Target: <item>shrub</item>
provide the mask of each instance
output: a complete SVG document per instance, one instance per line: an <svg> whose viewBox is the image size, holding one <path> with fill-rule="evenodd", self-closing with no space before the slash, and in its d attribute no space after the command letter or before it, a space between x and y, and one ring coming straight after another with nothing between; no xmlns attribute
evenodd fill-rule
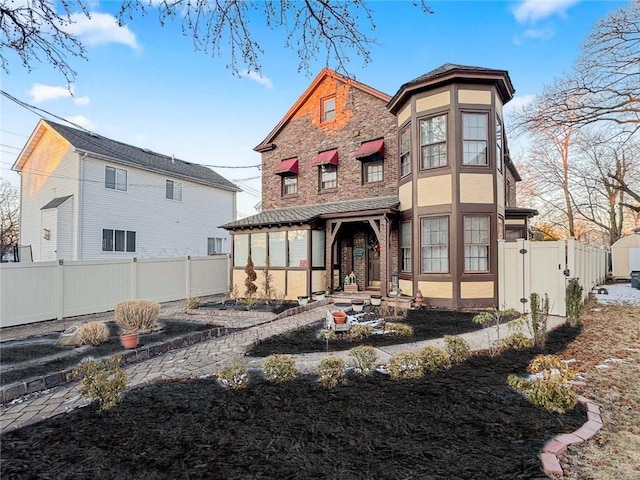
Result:
<svg viewBox="0 0 640 480"><path fill-rule="evenodd" d="M532 341L522 333L518 332L510 335L503 339L501 343L501 347L506 349L510 348L519 349L530 348L532 345Z"/></svg>
<svg viewBox="0 0 640 480"><path fill-rule="evenodd" d="M407 351L405 352L401 352L391 357L388 367L391 378L398 379L415 379L423 377L423 368L420 355L414 352Z"/></svg>
<svg viewBox="0 0 640 480"><path fill-rule="evenodd" d="M385 332L395 336L404 337L409 337L413 336L414 332L412 327L408 325L404 324L391 322L387 322L385 325Z"/></svg>
<svg viewBox="0 0 640 480"><path fill-rule="evenodd" d="M115 310L115 320L125 333L144 331L150 331L153 327L159 314L160 304L146 300L131 300L117 304Z"/></svg>
<svg viewBox="0 0 640 480"><path fill-rule="evenodd" d="M187 300L187 309L191 310L195 309L199 309L200 305L200 300L196 297L189 297Z"/></svg>
<svg viewBox="0 0 640 480"><path fill-rule="evenodd" d="M470 348L468 342L460 336L445 336L444 339L446 347L446 350L449 355L451 360L453 364L461 363L465 361L469 358L470 354Z"/></svg>
<svg viewBox="0 0 640 480"><path fill-rule="evenodd" d="M81 325L78 330L76 337L78 345L89 345L96 346L108 339L109 333L108 329L103 322L93 321Z"/></svg>
<svg viewBox="0 0 640 480"><path fill-rule="evenodd" d="M350 329L349 334L349 338L355 341L359 340L363 340L370 337L373 331L373 327L365 325L355 325Z"/></svg>
<svg viewBox="0 0 640 480"><path fill-rule="evenodd" d="M288 381L293 379L297 376L298 372L296 368L294 358L283 354L275 354L266 358L263 368L264 374L269 381L278 382Z"/></svg>
<svg viewBox="0 0 640 480"><path fill-rule="evenodd" d="M571 278L568 283L566 290L566 307L567 317L569 325L574 326L579 324L584 304L583 303L583 288L580 284L578 278Z"/></svg>
<svg viewBox="0 0 640 480"><path fill-rule="evenodd" d="M254 282L257 280L257 275L255 271L254 266L251 255L249 255L245 268L245 272L246 276L244 284L245 284L245 298L251 300L257 292L257 287Z"/></svg>
<svg viewBox="0 0 640 480"><path fill-rule="evenodd" d="M473 322L482 326L487 331L488 345L489 352L491 356L495 356L501 353L502 347L500 336L500 325L506 320L513 320L519 318L520 314L514 309L509 309L502 311L494 308L493 310L480 313L474 316L472 320ZM494 342L491 341L491 327L495 327L496 336L497 340Z"/></svg>
<svg viewBox="0 0 640 480"><path fill-rule="evenodd" d="M239 362L236 362L221 369L218 374L218 378L223 385L232 389L239 389L247 387L248 380L247 369L245 365Z"/></svg>
<svg viewBox="0 0 640 480"><path fill-rule="evenodd" d="M432 373L434 374L447 369L451 367L451 360L449 354L438 348L430 346L425 346L420 353L420 359L424 373Z"/></svg>
<svg viewBox="0 0 640 480"><path fill-rule="evenodd" d="M335 331L330 329L321 329L317 334L317 336L318 340L331 342L336 340L337 339L337 335Z"/></svg>
<svg viewBox="0 0 640 480"><path fill-rule="evenodd" d="M575 374L570 370L567 364L558 357L553 355L538 355L529 363L528 371L533 374L542 373L547 377L555 376L559 377L564 381L575 379Z"/></svg>
<svg viewBox="0 0 640 480"><path fill-rule="evenodd" d="M323 385L327 387L334 387L344 380L345 361L340 358L332 357L325 357L320 362L317 369L318 375L320 376L320 380Z"/></svg>
<svg viewBox="0 0 640 480"><path fill-rule="evenodd" d="M573 387L560 379L559 377L549 377L540 379L528 380L523 379L514 375L509 375L507 383L513 388L519 391L529 399L533 404L542 408L549 412L558 413L563 413L574 408L577 403L577 395Z"/></svg>
<svg viewBox="0 0 640 480"><path fill-rule="evenodd" d="M352 359L353 366L356 372L363 375L368 375L373 372L375 363L378 358L378 355L373 347L361 345L351 349L348 354Z"/></svg>
<svg viewBox="0 0 640 480"><path fill-rule="evenodd" d="M73 372L75 376L83 376L80 388L80 393L91 400L99 400L100 410L107 410L115 406L122 399L121 394L127 389L128 381L125 372L121 369L120 364L122 357L117 356L100 361L90 360L86 360L79 365Z"/></svg>
<svg viewBox="0 0 640 480"><path fill-rule="evenodd" d="M540 348L544 348L547 337L547 322L549 314L549 297L545 292L543 300L537 293L534 292L530 294L530 306L531 328L533 336L533 345Z"/></svg>

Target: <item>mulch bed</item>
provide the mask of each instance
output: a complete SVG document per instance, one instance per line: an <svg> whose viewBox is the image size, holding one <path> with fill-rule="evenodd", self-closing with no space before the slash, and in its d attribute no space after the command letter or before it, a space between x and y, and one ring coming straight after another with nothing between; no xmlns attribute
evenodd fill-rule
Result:
<svg viewBox="0 0 640 480"><path fill-rule="evenodd" d="M288 301L278 304L272 304L257 303L250 306L242 303L237 303L232 300L224 300L226 301L211 302L200 305L200 309L212 309L226 311L224 310L239 311L245 311L268 312L276 314L279 314L291 308L298 306L297 302Z"/></svg>
<svg viewBox="0 0 640 480"><path fill-rule="evenodd" d="M320 478L337 479L528 479L545 478L538 456L544 443L558 433L574 431L586 421L586 414L580 407L565 415L550 414L540 410L506 385L507 374L522 372L536 353L533 349L520 351L510 350L495 359L481 354L441 374L428 376L419 381L396 381L379 374L366 378L351 378L347 384L331 389L323 388L311 376L276 386L254 378L246 390L226 391L210 379L154 385L126 393L124 402L107 412L99 412L95 404L1 435L0 474L4 478L173 478L276 479ZM551 334L546 353L560 352L580 331L563 326Z"/></svg>
<svg viewBox="0 0 640 480"><path fill-rule="evenodd" d="M412 326L415 334L411 337L400 337L388 335L373 335L368 338L356 341L348 339L345 334L338 334L338 339L328 342L317 338L318 332L324 328L324 320L313 324L262 340L252 346L246 355L256 357L264 357L275 353L292 354L347 350L361 344L371 345L377 347L440 338L446 335L457 335L481 329L481 325L471 322L477 312L466 312L446 310L418 309L408 311L406 318L397 322Z"/></svg>
<svg viewBox="0 0 640 480"><path fill-rule="evenodd" d="M60 334L54 334L37 337L5 342L1 343L2 353L0 357L0 385L7 385L11 383L67 369L79 364L85 357L100 358L124 351L120 338L120 329L115 322L106 322L110 336L106 341L95 347L76 347L54 345ZM178 320L158 319L158 326L163 327L156 332L139 335L138 347L161 342L194 332L216 327L210 324ZM42 340L48 340L45 344Z"/></svg>

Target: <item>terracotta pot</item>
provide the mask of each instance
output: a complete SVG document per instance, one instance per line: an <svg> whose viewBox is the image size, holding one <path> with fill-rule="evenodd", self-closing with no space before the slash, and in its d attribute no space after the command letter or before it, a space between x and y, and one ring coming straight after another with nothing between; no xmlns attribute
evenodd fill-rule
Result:
<svg viewBox="0 0 640 480"><path fill-rule="evenodd" d="M346 323L346 313L342 311L335 311L337 312L332 312L332 314L335 324L342 324Z"/></svg>
<svg viewBox="0 0 640 480"><path fill-rule="evenodd" d="M125 349L133 349L137 348L138 340L138 334L139 333L135 332L134 333L130 333L124 334L121 335L121 340L122 344Z"/></svg>
<svg viewBox="0 0 640 480"><path fill-rule="evenodd" d="M352 304L352 308L354 312L362 312L364 308L364 301L362 300L355 300L351 302Z"/></svg>
<svg viewBox="0 0 640 480"><path fill-rule="evenodd" d="M379 306L381 305L382 297L381 295L371 295L370 299L372 307L373 306Z"/></svg>

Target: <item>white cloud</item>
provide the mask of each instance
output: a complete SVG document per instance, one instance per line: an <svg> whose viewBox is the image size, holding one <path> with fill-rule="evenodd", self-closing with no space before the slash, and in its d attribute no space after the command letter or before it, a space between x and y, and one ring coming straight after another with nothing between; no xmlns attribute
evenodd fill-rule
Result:
<svg viewBox="0 0 640 480"><path fill-rule="evenodd" d="M95 130L96 124L94 123L86 117L82 115L73 116L65 117L65 119L84 128L88 130Z"/></svg>
<svg viewBox="0 0 640 480"><path fill-rule="evenodd" d="M71 97L73 90L73 84L70 88L58 86L53 86L36 83L31 88L28 93L31 97L31 103L42 103L50 100L54 100L60 98Z"/></svg>
<svg viewBox="0 0 640 480"><path fill-rule="evenodd" d="M566 15L567 10L572 6L582 0L524 0L513 10L514 16L519 23L533 23L539 20L555 15Z"/></svg>
<svg viewBox="0 0 640 480"><path fill-rule="evenodd" d="M504 106L504 112L506 116L526 106L535 100L535 95L531 94L525 95L515 96L508 104Z"/></svg>
<svg viewBox="0 0 640 480"><path fill-rule="evenodd" d="M528 29L523 32L523 37L527 38L544 40L553 37L555 33L555 31L552 25L539 29Z"/></svg>
<svg viewBox="0 0 640 480"><path fill-rule="evenodd" d="M240 76L248 78L264 86L268 89L272 89L273 85L272 80L267 77L262 76L261 74L254 71L245 71L240 73Z"/></svg>
<svg viewBox="0 0 640 480"><path fill-rule="evenodd" d="M85 45L92 46L97 46L115 43L126 45L136 50L141 48L136 39L136 35L126 26L120 26L114 16L104 13L99 13L93 12L89 18L82 14L75 14L71 15L73 23L66 28L68 32L78 37Z"/></svg>
<svg viewBox="0 0 640 480"><path fill-rule="evenodd" d="M90 100L89 96L85 96L87 95L80 97L75 97L73 101L75 105L81 106L90 104Z"/></svg>

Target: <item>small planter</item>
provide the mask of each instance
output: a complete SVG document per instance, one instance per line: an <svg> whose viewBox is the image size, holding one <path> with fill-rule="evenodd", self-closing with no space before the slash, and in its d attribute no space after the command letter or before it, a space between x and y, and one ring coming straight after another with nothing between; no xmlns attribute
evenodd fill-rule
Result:
<svg viewBox="0 0 640 480"><path fill-rule="evenodd" d="M308 296L298 296L298 303L300 306L308 304L309 298Z"/></svg>
<svg viewBox="0 0 640 480"><path fill-rule="evenodd" d="M314 301L324 300L325 298L325 292L323 291L319 291L317 292L313 292L313 297Z"/></svg>
<svg viewBox="0 0 640 480"><path fill-rule="evenodd" d="M342 311L335 311L337 312L332 312L332 314L335 324L342 324L346 323L346 313Z"/></svg>
<svg viewBox="0 0 640 480"><path fill-rule="evenodd" d="M362 300L352 300L351 304L352 306L352 310L355 312L362 312L364 308L364 301Z"/></svg>
<svg viewBox="0 0 640 480"><path fill-rule="evenodd" d="M370 301L372 306L379 306L381 305L382 297L381 295L371 295L370 297Z"/></svg>
<svg viewBox="0 0 640 480"><path fill-rule="evenodd" d="M137 348L138 342L138 335L137 331L132 333L122 334L121 336L121 340L122 344L125 349L133 349Z"/></svg>

